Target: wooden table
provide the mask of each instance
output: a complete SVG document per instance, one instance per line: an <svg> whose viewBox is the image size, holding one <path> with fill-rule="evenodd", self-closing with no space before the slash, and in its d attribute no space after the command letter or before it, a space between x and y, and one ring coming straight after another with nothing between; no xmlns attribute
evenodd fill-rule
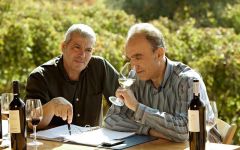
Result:
<svg viewBox="0 0 240 150"><path fill-rule="evenodd" d="M166 150L188 150L188 142L183 143L179 143L171 142L166 140L160 139L153 141L128 148L128 150L157 150L161 149ZM38 147L32 147L28 146L27 150L100 150L104 148L102 148L92 147L80 145L70 144L58 142L49 141L43 140L38 140L40 141L44 144ZM222 144L210 143L208 144L207 145L207 149L205 150L240 150L240 146L236 145L228 145ZM33 139L28 139L28 143L31 140ZM9 150L7 149L9 148L5 149L3 150Z"/></svg>
<svg viewBox="0 0 240 150"><path fill-rule="evenodd" d="M160 139L153 141L143 144L142 144L129 148L129 150L160 150L158 149L167 150L189 150L188 146L189 148L188 142L182 143L178 143L169 141L167 140ZM206 150L240 150L240 146L236 145L217 144L215 143L207 143L206 148Z"/></svg>

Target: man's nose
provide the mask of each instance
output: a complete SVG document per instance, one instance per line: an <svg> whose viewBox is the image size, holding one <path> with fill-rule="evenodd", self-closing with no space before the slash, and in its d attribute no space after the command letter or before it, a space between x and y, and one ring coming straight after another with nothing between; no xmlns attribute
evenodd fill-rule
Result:
<svg viewBox="0 0 240 150"><path fill-rule="evenodd" d="M131 66L132 70L134 67L136 70L137 63L135 61L131 60L130 61Z"/></svg>
<svg viewBox="0 0 240 150"><path fill-rule="evenodd" d="M80 55L81 57L85 57L85 50L81 48L80 50L79 48L78 55Z"/></svg>
<svg viewBox="0 0 240 150"><path fill-rule="evenodd" d="M130 63L131 64L131 68L135 70L136 72L139 68L139 64L135 61L131 60Z"/></svg>

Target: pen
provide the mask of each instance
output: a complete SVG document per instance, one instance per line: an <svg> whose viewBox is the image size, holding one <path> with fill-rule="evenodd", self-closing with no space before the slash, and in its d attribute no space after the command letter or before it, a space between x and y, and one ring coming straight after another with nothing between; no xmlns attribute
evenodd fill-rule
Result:
<svg viewBox="0 0 240 150"><path fill-rule="evenodd" d="M68 129L70 136L71 134L71 127L69 123L68 124Z"/></svg>

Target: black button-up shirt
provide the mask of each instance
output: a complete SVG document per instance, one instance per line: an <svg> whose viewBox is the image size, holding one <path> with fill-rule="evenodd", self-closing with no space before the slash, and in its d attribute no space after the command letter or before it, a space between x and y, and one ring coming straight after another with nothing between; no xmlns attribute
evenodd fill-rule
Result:
<svg viewBox="0 0 240 150"><path fill-rule="evenodd" d="M25 99L33 98L37 98L41 99L42 104L45 104L51 100L56 97L63 97L73 104L73 124L83 126L87 125L94 126L99 125L99 120L102 103L102 98L103 94L108 101L108 97L114 95L117 88L119 86L118 81L118 72L114 69L110 63L101 57L96 56L92 56L92 57L87 67L81 72L80 76L79 81L71 81L68 76L64 68L63 63L63 56L59 56L49 61L38 67L32 72L28 78L26 88L26 95ZM62 119L62 118L54 116L50 124L58 125L67 124Z"/></svg>

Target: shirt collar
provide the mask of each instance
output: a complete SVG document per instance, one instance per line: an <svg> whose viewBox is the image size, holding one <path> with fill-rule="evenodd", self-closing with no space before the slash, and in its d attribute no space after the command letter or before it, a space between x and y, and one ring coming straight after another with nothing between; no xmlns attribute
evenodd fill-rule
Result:
<svg viewBox="0 0 240 150"><path fill-rule="evenodd" d="M157 92L161 91L162 89L163 88L164 88L167 82L167 81L169 78L173 70L174 62L169 59L166 57L165 56L166 60L166 69L165 71L163 80L161 82L160 86L156 89L153 84L151 80L145 81L152 86L154 91Z"/></svg>
<svg viewBox="0 0 240 150"><path fill-rule="evenodd" d="M64 67L63 60L63 55L61 55L57 63L59 69L61 73L66 81L70 81L70 80L66 71Z"/></svg>
<svg viewBox="0 0 240 150"><path fill-rule="evenodd" d="M165 56L166 60L166 69L164 75L164 77L161 83L160 87L163 87L164 88L167 82L167 81L169 78L173 70L174 62L169 59L166 57Z"/></svg>
<svg viewBox="0 0 240 150"><path fill-rule="evenodd" d="M63 55L60 55L62 56L58 56L60 57L57 61L56 63L65 80L69 82L74 83L75 83L79 81L74 81L70 80L68 75L64 67L63 60ZM80 78L84 73L85 75L86 69L87 71L88 66L83 70L81 71Z"/></svg>

